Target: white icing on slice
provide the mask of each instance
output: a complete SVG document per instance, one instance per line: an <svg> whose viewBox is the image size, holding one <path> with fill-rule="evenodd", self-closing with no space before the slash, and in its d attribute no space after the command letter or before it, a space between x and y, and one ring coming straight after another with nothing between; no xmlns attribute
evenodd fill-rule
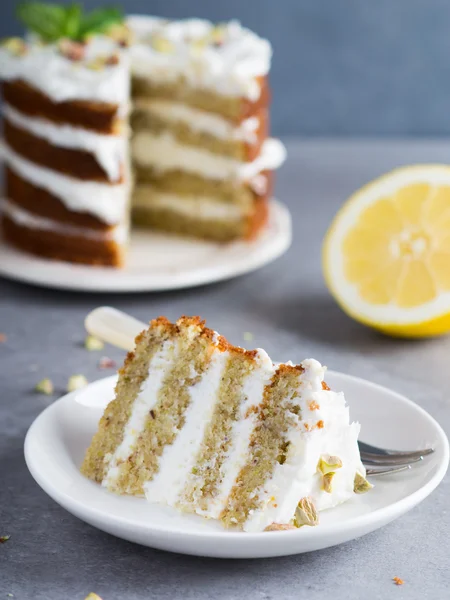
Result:
<svg viewBox="0 0 450 600"><path fill-rule="evenodd" d="M309 359L302 362L305 372L300 376L298 390L300 395L298 402L301 411L300 416L291 415L296 422L288 431L287 439L290 443L285 463L276 465L273 474L257 493L263 505L251 514L243 529L250 532L261 531L272 523L289 523L294 515L296 506L301 498L311 496L318 511L335 506L349 499L353 494L353 481L356 471L365 472L360 460L357 442L360 425L355 423L349 424L349 413L343 394L321 389L325 369L315 359ZM337 470L333 480L331 494L322 490L322 476L316 471L320 457L324 454L336 455L342 460L343 466ZM314 427L318 421L323 421L323 428Z"/></svg>
<svg viewBox="0 0 450 600"><path fill-rule="evenodd" d="M128 140L126 136L101 134L78 127L67 125L58 125L46 120L25 115L4 102L3 107L3 116L12 124L32 134L49 142L53 145L66 148L83 150L93 154L100 166L104 169L110 181L114 182L120 179L122 169L126 160Z"/></svg>
<svg viewBox="0 0 450 600"><path fill-rule="evenodd" d="M126 219L129 194L129 183L112 185L76 179L36 165L20 156L4 144L0 148L0 155L11 169L28 182L49 192L55 196L70 210L77 212L84 212L94 215L106 223L115 224Z"/></svg>
<svg viewBox="0 0 450 600"><path fill-rule="evenodd" d="M216 403L222 375L226 366L229 356L228 352L214 351L209 367L198 384L189 388L190 403L185 413L185 423L172 445L166 446L160 460L159 471L152 480L144 485L145 494L148 500L154 502L165 503L171 506L175 506L179 496L183 489L195 463L200 448L203 441L205 430L212 416Z"/></svg>
<svg viewBox="0 0 450 600"><path fill-rule="evenodd" d="M241 469L247 463L250 438L255 425L256 419L254 413L247 414L250 409L257 406L262 402L264 387L269 384L275 370L270 358L264 350L258 348L257 364L254 370L246 377L243 387L243 396L245 400L240 406L238 420L234 423L231 433L231 440L228 455L222 465L221 472L221 482L219 486L217 495L209 504L206 511L197 510L196 513L212 518L217 518L225 507L228 497Z"/></svg>
<svg viewBox="0 0 450 600"><path fill-rule="evenodd" d="M150 410L155 406L158 400L158 393L163 383L165 377L175 363L178 355L178 346L172 339L162 343L162 347L155 354L152 358L149 365L149 374L142 387L133 405L131 415L125 427L122 441L110 457L107 471L104 479L102 485L113 490L115 482L120 474L120 461L126 460L132 453L140 434L143 430Z"/></svg>

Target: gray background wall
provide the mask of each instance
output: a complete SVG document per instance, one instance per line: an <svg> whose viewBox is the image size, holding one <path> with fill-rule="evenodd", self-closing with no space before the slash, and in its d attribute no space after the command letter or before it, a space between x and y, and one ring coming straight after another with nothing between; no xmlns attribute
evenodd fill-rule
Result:
<svg viewBox="0 0 450 600"><path fill-rule="evenodd" d="M271 78L273 89L273 131L279 135L338 135L351 136L366 135L425 136L450 134L450 0L188 0L122 0L127 12L140 12L172 17L198 16L218 20L238 18L246 25L272 41L275 53ZM21 31L14 17L15 0L0 0L0 36L7 36ZM85 0L85 6L89 8L105 4L99 0Z"/></svg>

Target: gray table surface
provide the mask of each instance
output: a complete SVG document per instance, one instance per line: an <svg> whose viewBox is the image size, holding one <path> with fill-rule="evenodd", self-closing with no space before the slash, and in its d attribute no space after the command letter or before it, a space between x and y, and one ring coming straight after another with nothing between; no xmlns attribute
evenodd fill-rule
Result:
<svg viewBox="0 0 450 600"><path fill-rule="evenodd" d="M171 319L183 314L201 314L210 325L238 344L244 344L243 331L254 333L254 345L265 348L274 359L285 360L315 356L331 368L364 377L408 395L432 414L449 434L450 413L448 361L450 337L418 342L389 340L351 321L338 309L324 287L320 265L320 242L333 215L344 199L361 184L399 164L418 162L447 162L450 157L450 141L307 141L288 142L289 159L278 177L277 194L292 210L295 241L286 256L257 272L225 283L173 293L122 295L86 295L35 288L0 279L0 331L9 338L0 348L0 535L11 534L11 539L0 547L0 599L11 594L22 600L82 600L93 590L105 600L153 598L175 599L323 599L445 599L450 595L450 487L449 478L421 505L385 528L342 546L305 555L250 561L202 559L161 552L129 543L99 531L71 516L45 495L28 474L23 457L23 437L35 417L55 399L33 393L33 386L43 377L51 377L62 394L69 375L80 372L92 380L103 375L96 368L99 355L83 349L83 317L91 309L106 302L145 320L164 313ZM108 347L105 354L120 361L122 352ZM394 575L406 580L401 588L392 583Z"/></svg>

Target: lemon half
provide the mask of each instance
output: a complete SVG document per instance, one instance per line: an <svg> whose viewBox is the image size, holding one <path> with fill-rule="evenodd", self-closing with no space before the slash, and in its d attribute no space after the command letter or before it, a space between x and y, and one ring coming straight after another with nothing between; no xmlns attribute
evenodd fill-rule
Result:
<svg viewBox="0 0 450 600"><path fill-rule="evenodd" d="M323 247L323 266L326 282L332 294L345 312L360 322L392 335L415 337L439 335L450 331L450 167L443 165L416 165L398 169L369 183L354 194L338 212L327 233Z"/></svg>

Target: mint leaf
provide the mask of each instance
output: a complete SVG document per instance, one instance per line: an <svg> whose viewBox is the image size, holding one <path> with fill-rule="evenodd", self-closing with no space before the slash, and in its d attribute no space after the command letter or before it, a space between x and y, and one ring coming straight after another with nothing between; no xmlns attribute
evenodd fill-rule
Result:
<svg viewBox="0 0 450 600"><path fill-rule="evenodd" d="M124 19L122 9L115 7L104 7L92 11L81 18L81 21L79 35L81 39L91 34L104 32L113 25L122 23Z"/></svg>
<svg viewBox="0 0 450 600"><path fill-rule="evenodd" d="M66 9L65 21L64 26L63 36L72 39L77 39L79 35L82 15L82 9L81 5L77 4L70 4Z"/></svg>
<svg viewBox="0 0 450 600"><path fill-rule="evenodd" d="M18 5L17 10L17 16L29 30L36 33L46 41L50 42L55 41L60 38L64 29L64 24L66 20L66 8L56 5L37 2L25 2Z"/></svg>

